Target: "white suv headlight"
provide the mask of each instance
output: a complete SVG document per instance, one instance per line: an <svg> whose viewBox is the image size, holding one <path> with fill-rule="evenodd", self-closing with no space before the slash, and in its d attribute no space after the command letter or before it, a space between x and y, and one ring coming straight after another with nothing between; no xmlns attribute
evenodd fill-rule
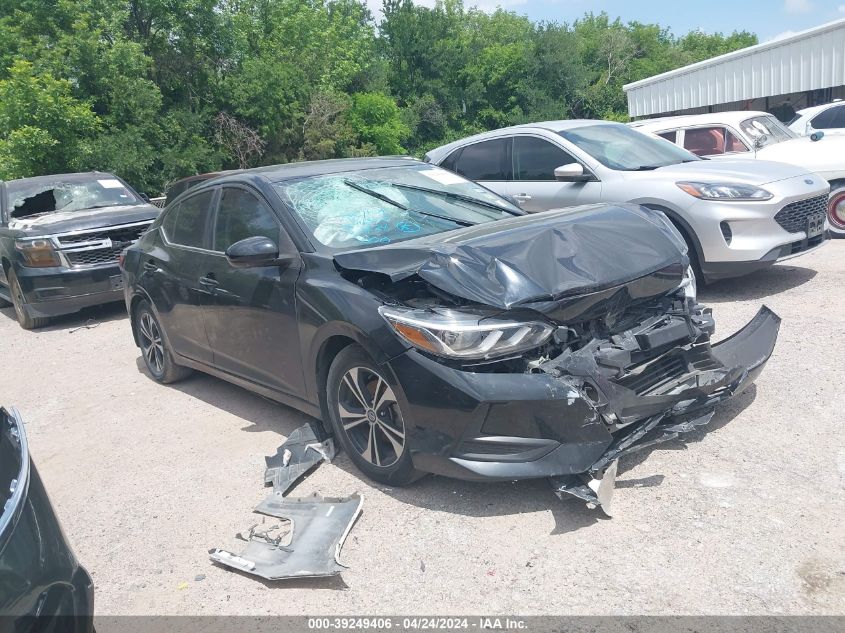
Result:
<svg viewBox="0 0 845 633"><path fill-rule="evenodd" d="M766 190L756 186L728 183L675 182L679 188L690 195L700 199L711 200L736 201L764 201L772 198L773 194Z"/></svg>
<svg viewBox="0 0 845 633"><path fill-rule="evenodd" d="M555 329L552 325L538 321L524 322L500 319L448 309L407 309L385 306L381 306L378 311L398 335L415 347L436 355L461 359L487 359L535 348L549 339Z"/></svg>

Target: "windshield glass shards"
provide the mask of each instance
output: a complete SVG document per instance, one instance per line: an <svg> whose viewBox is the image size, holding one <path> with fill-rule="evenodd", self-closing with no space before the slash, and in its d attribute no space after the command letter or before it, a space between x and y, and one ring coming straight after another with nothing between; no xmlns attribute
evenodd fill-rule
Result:
<svg viewBox="0 0 845 633"><path fill-rule="evenodd" d="M494 193L449 171L426 165L415 165L340 173L279 182L275 184L276 189L318 242L334 250L384 245L522 214L519 209Z"/></svg>
<svg viewBox="0 0 845 633"><path fill-rule="evenodd" d="M7 182L7 200L11 218L21 218L57 212L71 212L112 206L142 204L140 200L119 180L106 174L87 174L25 179Z"/></svg>

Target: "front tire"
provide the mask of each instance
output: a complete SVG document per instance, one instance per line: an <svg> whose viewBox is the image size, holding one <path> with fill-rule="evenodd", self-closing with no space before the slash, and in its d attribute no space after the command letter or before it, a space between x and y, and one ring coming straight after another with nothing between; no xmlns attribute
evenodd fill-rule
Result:
<svg viewBox="0 0 845 633"><path fill-rule="evenodd" d="M837 237L845 237L845 183L840 182L832 186L828 203L828 221L832 229L831 233Z"/></svg>
<svg viewBox="0 0 845 633"><path fill-rule="evenodd" d="M160 324L147 301L142 301L134 312L135 327L138 337L138 341L146 369L153 379L163 384L173 383L183 379L192 373L190 369L176 364Z"/></svg>
<svg viewBox="0 0 845 633"><path fill-rule="evenodd" d="M17 319L21 328L28 330L36 329L46 326L49 322L49 317L30 317L26 308L27 303L19 282L14 270L10 269L7 276L9 283L10 292Z"/></svg>
<svg viewBox="0 0 845 633"><path fill-rule="evenodd" d="M326 392L330 421L336 438L356 466L369 478L380 483L393 486L408 485L425 474L414 469L408 444L408 426L394 391L395 387L362 347L351 344L339 353L330 367L326 383Z"/></svg>

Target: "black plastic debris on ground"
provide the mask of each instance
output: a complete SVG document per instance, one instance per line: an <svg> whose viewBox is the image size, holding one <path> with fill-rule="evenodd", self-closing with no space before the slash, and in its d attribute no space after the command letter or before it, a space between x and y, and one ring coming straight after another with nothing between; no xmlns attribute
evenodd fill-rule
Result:
<svg viewBox="0 0 845 633"><path fill-rule="evenodd" d="M278 525L266 530L250 530L246 548L239 554L219 549L209 550L211 560L221 565L269 580L310 577L323 577L336 575L347 568L339 562L340 551L347 536L362 509L363 497L357 494L341 498L322 497L315 495L304 498L285 498L279 493L274 492L255 508L256 512L290 521L292 533L290 541L287 545L282 545L283 537L270 534Z"/></svg>
<svg viewBox="0 0 845 633"><path fill-rule="evenodd" d="M266 467L264 478L265 485L272 485L274 492L284 495L294 486L297 481L323 461L331 462L335 453L333 438L329 438L322 441L317 437L312 426L307 424L294 430L287 439L278 449L275 455L265 457Z"/></svg>

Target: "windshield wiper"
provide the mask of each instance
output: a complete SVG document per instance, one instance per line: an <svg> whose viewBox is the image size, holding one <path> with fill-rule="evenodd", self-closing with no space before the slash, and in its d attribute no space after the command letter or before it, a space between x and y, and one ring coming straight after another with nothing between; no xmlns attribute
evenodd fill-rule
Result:
<svg viewBox="0 0 845 633"><path fill-rule="evenodd" d="M388 203L407 212L452 222L461 226L473 226L477 223L469 221L425 211L411 209L385 195L378 192L362 186L350 180L345 179L344 184L373 197ZM390 183L394 186L401 186L394 183Z"/></svg>
<svg viewBox="0 0 845 633"><path fill-rule="evenodd" d="M627 170L630 171L648 171L655 170L665 165L640 165L640 166Z"/></svg>
<svg viewBox="0 0 845 633"><path fill-rule="evenodd" d="M493 203L466 195L454 192L440 190L414 185L410 185L402 183L390 183L394 186L400 188L418 191L437 195L448 198L455 199L494 209L498 211L503 211L517 216L518 214L505 207L501 207Z"/></svg>

